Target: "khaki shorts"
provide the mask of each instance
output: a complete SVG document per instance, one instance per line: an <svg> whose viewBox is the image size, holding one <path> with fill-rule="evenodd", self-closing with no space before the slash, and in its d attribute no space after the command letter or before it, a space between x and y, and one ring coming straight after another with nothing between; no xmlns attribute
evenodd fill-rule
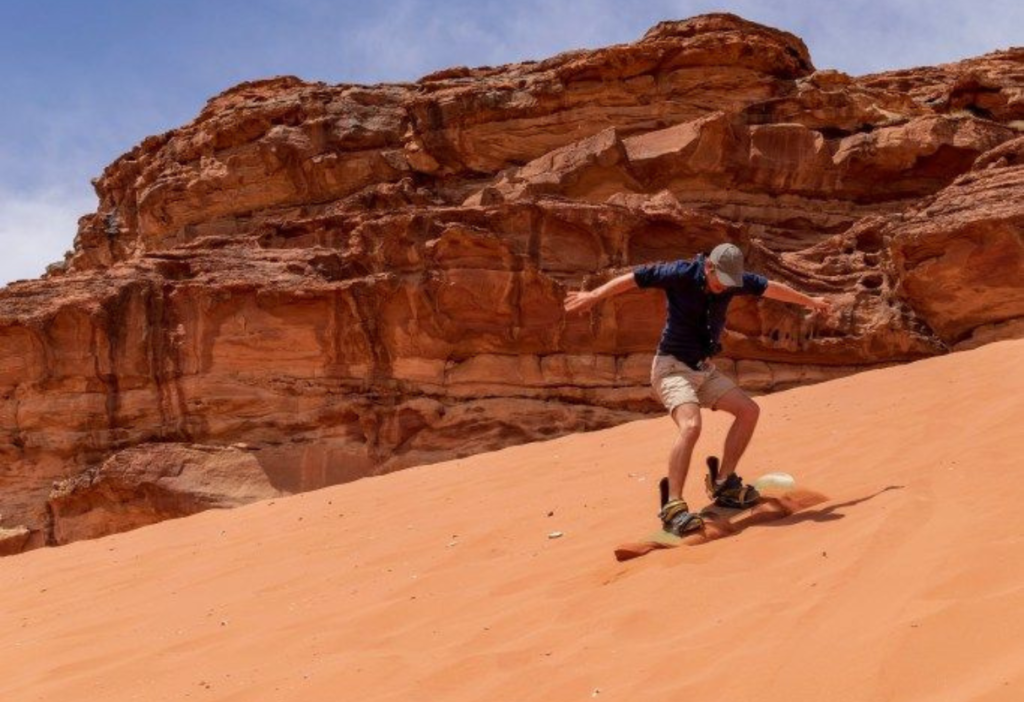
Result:
<svg viewBox="0 0 1024 702"><path fill-rule="evenodd" d="M655 355L651 372L651 384L658 398L666 408L670 414L680 405L690 403L714 409L715 405L722 397L736 386L730 378L721 373L713 363L705 362L704 370L694 370L671 355Z"/></svg>

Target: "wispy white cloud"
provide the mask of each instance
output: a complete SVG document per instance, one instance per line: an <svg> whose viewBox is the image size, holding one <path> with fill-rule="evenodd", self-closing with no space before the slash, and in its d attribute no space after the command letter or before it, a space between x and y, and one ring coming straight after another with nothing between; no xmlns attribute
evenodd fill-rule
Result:
<svg viewBox="0 0 1024 702"><path fill-rule="evenodd" d="M64 252L72 247L79 217L95 209L97 199L54 187L49 189L24 192L0 189L0 244L3 250L0 260L0 285L5 285L13 280L39 277L50 263L63 260Z"/></svg>

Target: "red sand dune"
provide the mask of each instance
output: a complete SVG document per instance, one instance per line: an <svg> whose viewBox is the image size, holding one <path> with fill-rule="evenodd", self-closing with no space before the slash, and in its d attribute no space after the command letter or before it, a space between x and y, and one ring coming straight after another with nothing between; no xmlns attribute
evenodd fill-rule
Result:
<svg viewBox="0 0 1024 702"><path fill-rule="evenodd" d="M1020 472L1024 450L1024 341L1012 341L762 398L763 422L746 461L746 474L784 469L832 499L810 511L709 544L657 552L621 565L611 555L615 544L642 536L654 526L656 486L673 433L669 419L657 419L389 475L322 491L169 522L112 537L0 560L0 700L68 700L652 700L1007 701L1024 699L1024 476ZM717 449L725 427L724 416L710 416L698 450ZM694 474L687 495L698 504L704 501Z"/></svg>

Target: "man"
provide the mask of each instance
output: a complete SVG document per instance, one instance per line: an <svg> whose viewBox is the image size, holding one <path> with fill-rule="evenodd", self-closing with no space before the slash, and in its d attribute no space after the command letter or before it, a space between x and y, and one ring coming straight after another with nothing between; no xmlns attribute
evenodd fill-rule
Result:
<svg viewBox="0 0 1024 702"><path fill-rule="evenodd" d="M657 287L666 291L667 319L652 367L650 382L680 431L668 459L669 500L660 514L665 529L678 535L702 527L700 516L690 511L682 496L693 450L701 430L701 407L726 411L735 417L726 438L718 480L707 479L708 494L719 506L748 507L760 500L756 490L738 477L735 470L752 436L759 417L759 406L709 360L721 349L719 342L730 301L737 295L753 295L798 304L818 312L827 312L831 305L825 298L808 296L785 285L745 271L742 251L733 244L720 244L708 256L698 255L695 259L645 265L641 265L592 291L568 292L564 308L568 313L585 311L598 302L633 289Z"/></svg>

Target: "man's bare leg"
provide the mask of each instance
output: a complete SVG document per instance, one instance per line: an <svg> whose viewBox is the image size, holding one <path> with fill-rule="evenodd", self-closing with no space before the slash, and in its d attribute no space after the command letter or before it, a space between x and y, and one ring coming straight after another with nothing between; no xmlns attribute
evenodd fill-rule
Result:
<svg viewBox="0 0 1024 702"><path fill-rule="evenodd" d="M734 472L752 437L757 424L760 412L759 406L739 388L734 388L724 395L715 405L715 409L725 411L731 414L735 417L726 437L722 460L720 468L719 479L724 479Z"/></svg>
<svg viewBox="0 0 1024 702"><path fill-rule="evenodd" d="M701 431L701 418L699 405L694 403L686 403L675 408L671 415L679 430L669 456L668 476L669 480L669 500L681 499L693 451Z"/></svg>

